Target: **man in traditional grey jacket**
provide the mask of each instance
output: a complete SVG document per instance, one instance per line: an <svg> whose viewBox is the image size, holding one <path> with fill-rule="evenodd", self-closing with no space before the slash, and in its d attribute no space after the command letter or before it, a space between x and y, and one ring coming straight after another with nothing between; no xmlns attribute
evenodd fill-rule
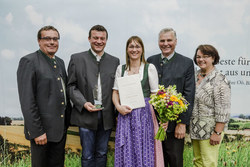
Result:
<svg viewBox="0 0 250 167"><path fill-rule="evenodd" d="M17 78L19 97L24 120L24 130L26 139L30 140L31 146L31 158L33 167L64 167L64 159L66 136L67 129L69 125L69 119L71 108L69 98L67 98L66 90L65 86L67 82L67 78L64 61L55 55L58 49L60 36L58 30L52 26L45 26L38 31L37 38L40 49L21 58L17 72Z"/></svg>
<svg viewBox="0 0 250 167"><path fill-rule="evenodd" d="M165 28L160 31L158 44L161 51L161 54L154 55L148 58L147 62L154 64L158 72L159 84L164 85L166 88L170 85L176 85L177 91L183 95L190 104L187 111L181 114L180 115L181 122L177 124L176 121L170 121L168 125L167 134L167 139L163 143L164 158L165 166L176 167L183 167L183 161L184 139L186 131L186 126L189 125L191 113L193 108L194 97L195 91L194 66L193 62L191 59L184 56L174 51L177 44L176 32L171 28Z"/></svg>
<svg viewBox="0 0 250 167"><path fill-rule="evenodd" d="M82 159L81 157L82 166L87 167L105 167L106 165L108 146L108 142L111 132L111 130L115 123L115 113L114 106L112 102L112 89L114 81L116 69L119 64L119 59L110 55L104 51L108 37L108 32L102 25L95 25L90 29L88 38L91 48L84 52L72 54L68 69L69 79L68 86L70 94L70 98L73 103L73 108L71 118L71 124L79 126L79 131L82 148Z"/></svg>

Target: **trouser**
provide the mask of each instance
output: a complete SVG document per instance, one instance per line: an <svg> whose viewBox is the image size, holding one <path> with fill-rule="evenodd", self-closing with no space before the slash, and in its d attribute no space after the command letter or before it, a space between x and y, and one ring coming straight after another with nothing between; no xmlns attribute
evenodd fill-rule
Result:
<svg viewBox="0 0 250 167"><path fill-rule="evenodd" d="M56 142L47 142L47 144L43 145L37 145L34 140L31 140L31 155L32 167L64 167L65 151L66 133L66 131L61 140L62 141Z"/></svg>
<svg viewBox="0 0 250 167"><path fill-rule="evenodd" d="M221 143L217 145L210 145L210 139L206 139L208 140L192 140L193 149L194 159L194 166L197 167L217 167L218 161L219 152L219 148ZM222 136L221 141L223 138L223 133Z"/></svg>
<svg viewBox="0 0 250 167"><path fill-rule="evenodd" d="M164 158L165 167L169 167L167 166L174 167L183 167L183 159L184 143L184 139L179 139L175 138L174 133L175 132L170 132L172 133L167 133L167 139L166 139L162 142L163 146L163 150Z"/></svg>
<svg viewBox="0 0 250 167"><path fill-rule="evenodd" d="M101 113L101 111L99 111L98 116L98 129L96 130L92 130L80 127L79 126L79 131L82 149L82 154L81 161L82 167L105 167L106 165L107 160L108 144L109 139L112 129L108 130L104 130L102 118Z"/></svg>

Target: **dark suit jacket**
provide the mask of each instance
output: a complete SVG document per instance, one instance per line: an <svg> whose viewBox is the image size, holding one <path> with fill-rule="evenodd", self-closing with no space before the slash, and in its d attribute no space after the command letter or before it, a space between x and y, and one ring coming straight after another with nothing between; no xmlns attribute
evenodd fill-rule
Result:
<svg viewBox="0 0 250 167"><path fill-rule="evenodd" d="M57 142L61 140L66 129L67 129L66 125L69 121L70 111L70 103L68 98L67 103L68 105L65 104L65 99L63 91L62 83L61 82L61 77L66 85L67 79L64 63L62 59L55 57L57 64L56 63L57 68L54 67L45 55L39 50L21 58L17 72L17 79L19 96L21 107L22 112L24 117L24 128L26 139L30 140L35 138L45 133L47 136L47 140L53 142Z"/></svg>
<svg viewBox="0 0 250 167"><path fill-rule="evenodd" d="M190 104L187 111L183 113L180 115L181 123L183 123L187 125L189 125L191 113L193 108L194 97L195 93L195 86L194 67L193 62L191 59L177 53L175 53L168 63L164 64L162 63L161 54L159 54L152 56L147 59L148 62L154 64L158 72L159 82L159 84L164 85L166 88L170 85L176 85L177 89L177 92L183 93L182 94ZM176 124L176 122L170 122L168 127L167 132L174 132Z"/></svg>
<svg viewBox="0 0 250 167"><path fill-rule="evenodd" d="M75 54L72 55L68 68L69 79L68 83L68 87L70 95L70 98L73 103L73 107L71 117L71 124L88 129L97 130L98 124L98 112L90 112L85 109L83 105L87 102L94 104L93 91L94 86L97 84L98 76L98 63L95 56L90 51L87 51ZM119 64L119 59L105 53L102 57L100 61L100 73L102 93L102 104L104 108L102 111L103 115L103 124L105 130L110 129L114 126L115 114L114 106L112 102L112 89L114 82L116 69Z"/></svg>

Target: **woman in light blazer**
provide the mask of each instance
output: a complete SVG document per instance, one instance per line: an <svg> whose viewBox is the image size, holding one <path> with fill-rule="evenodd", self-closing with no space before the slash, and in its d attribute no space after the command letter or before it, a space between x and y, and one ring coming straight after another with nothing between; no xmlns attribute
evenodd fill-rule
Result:
<svg viewBox="0 0 250 167"><path fill-rule="evenodd" d="M200 45L196 50L194 58L194 63L200 67L196 74L196 91L195 96L194 107L191 118L190 127L190 133L192 141L193 146L194 162L194 166L212 167L216 167L217 165L219 149L223 136L223 131L226 127L226 125L229 120L231 104L231 90L230 85L226 78L215 66L219 61L220 57L217 51L213 46L209 45Z"/></svg>

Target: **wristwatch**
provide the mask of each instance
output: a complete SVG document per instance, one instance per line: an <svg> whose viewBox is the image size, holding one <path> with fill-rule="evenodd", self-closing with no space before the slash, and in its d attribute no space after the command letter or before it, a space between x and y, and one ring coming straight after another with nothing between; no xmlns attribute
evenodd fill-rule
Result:
<svg viewBox="0 0 250 167"><path fill-rule="evenodd" d="M222 132L217 132L215 129L214 132L215 133L218 135L221 135Z"/></svg>

